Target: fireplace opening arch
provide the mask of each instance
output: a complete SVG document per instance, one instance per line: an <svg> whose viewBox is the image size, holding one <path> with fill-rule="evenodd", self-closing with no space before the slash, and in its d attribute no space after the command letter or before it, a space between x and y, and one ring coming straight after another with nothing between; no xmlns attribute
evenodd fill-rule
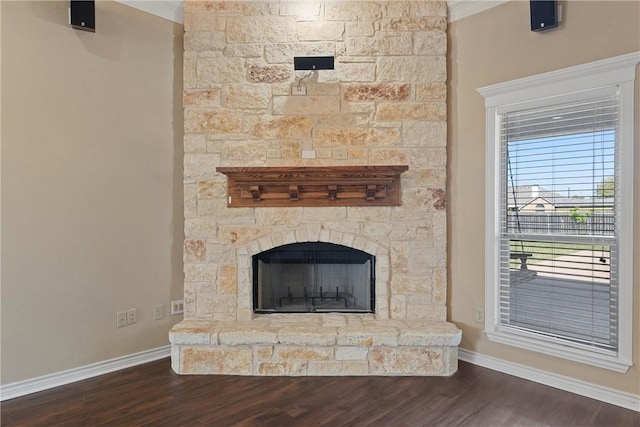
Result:
<svg viewBox="0 0 640 427"><path fill-rule="evenodd" d="M360 250L332 243L320 242L299 242L272 248L252 256L253 280L253 308L255 313L291 313L326 312L375 313L375 256Z"/></svg>

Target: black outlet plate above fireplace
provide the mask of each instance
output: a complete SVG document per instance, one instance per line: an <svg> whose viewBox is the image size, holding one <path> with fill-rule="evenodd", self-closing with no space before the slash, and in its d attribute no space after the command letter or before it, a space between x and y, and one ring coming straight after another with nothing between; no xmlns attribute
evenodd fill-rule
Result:
<svg viewBox="0 0 640 427"><path fill-rule="evenodd" d="M294 57L294 70L313 70L334 69L334 56L317 56L315 57Z"/></svg>

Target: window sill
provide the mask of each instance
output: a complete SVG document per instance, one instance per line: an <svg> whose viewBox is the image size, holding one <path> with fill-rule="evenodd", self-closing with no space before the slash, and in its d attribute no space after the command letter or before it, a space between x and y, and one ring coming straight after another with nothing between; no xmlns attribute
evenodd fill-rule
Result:
<svg viewBox="0 0 640 427"><path fill-rule="evenodd" d="M601 368L621 373L626 373L629 367L633 365L632 361L622 360L616 353L603 350L583 348L577 344L573 346L566 342L548 337L542 337L536 334L512 331L485 331L490 341L508 345L544 354L587 364Z"/></svg>

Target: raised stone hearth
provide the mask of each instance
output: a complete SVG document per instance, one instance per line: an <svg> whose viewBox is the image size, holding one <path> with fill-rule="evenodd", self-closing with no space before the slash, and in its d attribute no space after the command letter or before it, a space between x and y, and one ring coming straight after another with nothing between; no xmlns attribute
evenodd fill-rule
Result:
<svg viewBox="0 0 640 427"><path fill-rule="evenodd" d="M179 373L258 375L449 375L456 371L460 331L447 320L447 121L446 89L447 71L447 7L445 1L212 1L184 0L184 213L185 219L184 268L185 319L171 331L173 369ZM360 312L318 313L267 314L253 299L253 257L273 248L317 241L356 249L371 256L371 286L366 296L376 303ZM294 71L295 56L334 56L334 70ZM321 286L338 296L356 280L322 280ZM291 286L291 294L306 299L308 286ZM284 173L264 182L255 171ZM287 267L285 278L293 276L299 270ZM355 170L364 179L351 182ZM393 172L393 178L378 176Z"/></svg>
<svg viewBox="0 0 640 427"><path fill-rule="evenodd" d="M372 315L336 314L292 314L286 315L261 315L250 321L238 322L221 322L196 320L183 322L173 329L170 338L173 345L172 366L177 373L188 374L269 375L310 376L331 375L449 375L457 371L457 346L460 342L461 333L454 325L442 322L426 322L393 320L379 321Z"/></svg>

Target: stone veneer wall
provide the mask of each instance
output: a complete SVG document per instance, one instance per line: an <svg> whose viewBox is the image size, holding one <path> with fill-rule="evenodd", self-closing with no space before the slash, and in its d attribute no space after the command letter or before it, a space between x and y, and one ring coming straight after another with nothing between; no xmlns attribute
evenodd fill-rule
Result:
<svg viewBox="0 0 640 427"><path fill-rule="evenodd" d="M185 133L184 185L185 205L185 319L242 320L252 319L250 254L293 241L322 240L357 247L378 256L377 318L446 321L446 216L445 212L446 162L446 5L444 1L318 2L211 2L185 1L184 103ZM403 206L389 207L226 208L226 176L214 172L217 166L381 165L406 163L410 169L402 175ZM306 72L293 71L293 56L335 56L335 70L322 70L305 80L307 96L292 96L291 89ZM316 150L317 159L301 159L302 150Z"/></svg>

